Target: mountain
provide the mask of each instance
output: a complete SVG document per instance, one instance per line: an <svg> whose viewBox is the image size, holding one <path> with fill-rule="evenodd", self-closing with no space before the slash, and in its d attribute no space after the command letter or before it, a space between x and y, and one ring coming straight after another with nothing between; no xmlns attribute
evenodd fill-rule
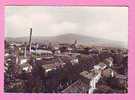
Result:
<svg viewBox="0 0 135 100"><path fill-rule="evenodd" d="M116 47L127 48L127 47L126 43L120 41L116 41L105 39L93 37L81 35L73 34L69 33L71 34L64 34L56 36L51 36L47 37L43 36L33 36L32 39L33 42L42 42L49 41L53 43L74 43L75 40L77 40L79 44L88 45L104 46L109 47ZM9 37L7 38L6 39L6 40L11 41L15 41L20 42L18 41L23 42L28 42L29 38L30 37L23 37L13 38Z"/></svg>

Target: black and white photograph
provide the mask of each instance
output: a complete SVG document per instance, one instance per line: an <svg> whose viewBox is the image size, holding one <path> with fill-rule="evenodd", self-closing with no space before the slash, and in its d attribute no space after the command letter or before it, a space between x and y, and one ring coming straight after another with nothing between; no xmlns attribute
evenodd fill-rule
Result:
<svg viewBox="0 0 135 100"><path fill-rule="evenodd" d="M128 93L128 7L124 6L5 6L5 36L4 47L5 51L4 56L4 92L7 93L62 93L60 94L69 93L98 94L121 94Z"/></svg>

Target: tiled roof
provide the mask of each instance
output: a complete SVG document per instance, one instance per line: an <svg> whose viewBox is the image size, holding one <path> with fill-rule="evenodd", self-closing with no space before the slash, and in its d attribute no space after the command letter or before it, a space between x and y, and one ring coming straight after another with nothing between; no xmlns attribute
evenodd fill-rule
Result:
<svg viewBox="0 0 135 100"><path fill-rule="evenodd" d="M80 80L78 80L72 84L68 87L61 92L63 93L87 93L89 88L89 86Z"/></svg>

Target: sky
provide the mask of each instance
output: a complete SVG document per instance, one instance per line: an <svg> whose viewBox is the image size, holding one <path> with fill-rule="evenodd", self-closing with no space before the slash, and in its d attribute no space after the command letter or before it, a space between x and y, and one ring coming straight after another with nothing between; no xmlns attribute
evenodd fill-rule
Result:
<svg viewBox="0 0 135 100"><path fill-rule="evenodd" d="M71 33L76 34L90 36L100 38L104 38L106 39L119 41L126 42L128 41L128 7L105 7L95 6L97 7L91 6L93 7L87 6L6 6L5 13L5 36L8 37L18 37L29 36L29 30L32 26L33 32L33 36L56 36L58 35Z"/></svg>

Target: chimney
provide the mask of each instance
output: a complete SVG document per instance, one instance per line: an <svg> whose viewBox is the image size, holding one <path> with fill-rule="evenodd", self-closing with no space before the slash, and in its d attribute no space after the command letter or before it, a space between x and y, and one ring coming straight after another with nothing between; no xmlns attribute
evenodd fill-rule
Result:
<svg viewBox="0 0 135 100"><path fill-rule="evenodd" d="M77 46L77 40L75 40L74 44L74 48L78 47Z"/></svg>
<svg viewBox="0 0 135 100"><path fill-rule="evenodd" d="M20 62L19 50L18 47L15 47L15 54L16 56L14 70L13 68L15 74L16 72L17 74L19 66Z"/></svg>
<svg viewBox="0 0 135 100"><path fill-rule="evenodd" d="M27 49L27 45L25 41L24 48L24 57L26 58L27 57L27 53L25 52L27 52L26 47Z"/></svg>
<svg viewBox="0 0 135 100"><path fill-rule="evenodd" d="M32 28L30 28L30 32L29 45L29 52L31 55L31 44L32 32Z"/></svg>

